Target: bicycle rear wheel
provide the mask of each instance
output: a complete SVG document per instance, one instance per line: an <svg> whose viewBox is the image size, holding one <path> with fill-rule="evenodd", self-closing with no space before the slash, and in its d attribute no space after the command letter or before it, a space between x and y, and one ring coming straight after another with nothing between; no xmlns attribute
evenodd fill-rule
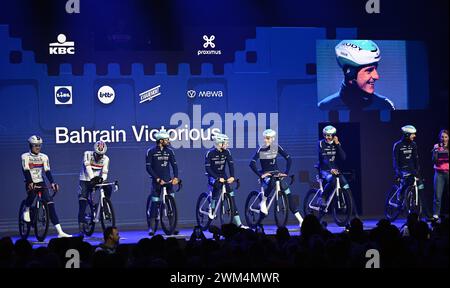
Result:
<svg viewBox="0 0 450 288"><path fill-rule="evenodd" d="M161 226L166 235L172 235L176 227L177 223L177 209L174 197L170 195L167 195L165 199L165 203L161 203L160 210L160 212Z"/></svg>
<svg viewBox="0 0 450 288"><path fill-rule="evenodd" d="M37 200L36 208L34 210L33 216L34 225L34 229L35 235L38 241L41 242L45 240L48 231L49 223L49 217L48 204L45 202L41 200Z"/></svg>
<svg viewBox="0 0 450 288"><path fill-rule="evenodd" d="M21 239L27 239L29 235L31 227L31 222L28 222L24 221L23 216L26 206L26 202L24 199L21 203L19 210L19 218L18 216L19 222L19 232ZM31 214L30 216L31 220L33 218ZM31 213L31 208L30 210L30 215Z"/></svg>
<svg viewBox="0 0 450 288"><path fill-rule="evenodd" d="M400 189L399 185L394 184L387 194L386 198L385 207L385 217L391 222L396 220L401 213L403 209L402 210L403 205L403 201L402 199L398 200L397 193L398 189Z"/></svg>
<svg viewBox="0 0 450 288"><path fill-rule="evenodd" d="M339 197L336 193L336 195L333 201L334 201L332 211L334 220L337 225L342 227L348 224L352 215L353 208L352 203L351 193L346 189L340 189Z"/></svg>
<svg viewBox="0 0 450 288"><path fill-rule="evenodd" d="M111 200L107 198L103 198L103 205L100 212L100 218L103 231L108 227L115 227L115 215Z"/></svg>
<svg viewBox="0 0 450 288"><path fill-rule="evenodd" d="M206 215L199 211L206 212L207 214L211 199L208 195L208 193L204 192L205 193L201 193L197 201L196 208L196 215L197 225L204 231L208 228L212 220Z"/></svg>
<svg viewBox="0 0 450 288"><path fill-rule="evenodd" d="M289 206L287 196L284 192L280 191L279 190L278 199L279 200L273 200L276 201L274 207L274 214L275 220L277 227L285 227L287 223L288 217ZM275 197L275 195L272 196Z"/></svg>

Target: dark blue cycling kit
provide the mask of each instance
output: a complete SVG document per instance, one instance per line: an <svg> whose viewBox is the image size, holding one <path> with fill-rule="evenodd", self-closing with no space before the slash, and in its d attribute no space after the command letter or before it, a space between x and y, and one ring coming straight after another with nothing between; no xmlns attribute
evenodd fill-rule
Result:
<svg viewBox="0 0 450 288"><path fill-rule="evenodd" d="M319 160L318 165L320 175L327 183L324 188L322 196L324 198L328 197L330 191L335 187L336 183L336 179L339 178L340 186L345 189L348 189L349 187L348 183L345 177L341 174L337 175L333 175L330 170L334 169L339 170L336 160L346 160L346 153L342 148L341 144L329 143L323 139L318 142L318 156Z"/></svg>
<svg viewBox="0 0 450 288"><path fill-rule="evenodd" d="M211 148L207 153L205 157L205 166L206 174L208 177L208 184L211 185L212 191L212 197L213 201L218 199L223 185L225 185L226 192L231 193L233 192L229 183L226 182L222 183L218 181L221 178L228 179L226 171L226 166L228 166L230 177L235 177L234 170L234 164L233 159L229 150L222 149L221 151L216 148ZM235 208L236 206L234 202L234 194L231 194L233 203L234 215L237 215L237 211Z"/></svg>
<svg viewBox="0 0 450 288"><path fill-rule="evenodd" d="M165 181L169 181L171 178L169 163L172 168L174 177L178 178L178 168L174 153L172 149L165 147L161 149L159 146L155 146L147 151L146 158L146 167L147 171L151 177L155 180L159 178Z"/></svg>
<svg viewBox="0 0 450 288"><path fill-rule="evenodd" d="M337 156L340 160L346 160L346 154L342 148L341 144L337 144L333 143L329 144L324 140L320 140L318 144L319 156L319 161L318 165L320 170L329 171L332 169L338 169L336 160Z"/></svg>
<svg viewBox="0 0 450 288"><path fill-rule="evenodd" d="M280 172L277 163L277 158L279 154L286 159L286 168L284 172L285 174L289 174L290 168L291 168L292 160L289 154L287 154L281 146L272 145L267 147L260 147L255 154L250 162L250 166L254 173L261 177L264 173L273 172ZM262 170L258 170L256 163L259 158Z"/></svg>
<svg viewBox="0 0 450 288"><path fill-rule="evenodd" d="M403 174L410 174L417 175L419 172L419 156L417 150L417 145L414 141L410 141L405 138L395 143L393 147L393 162L394 170L397 176L401 178Z"/></svg>
<svg viewBox="0 0 450 288"><path fill-rule="evenodd" d="M408 137L403 137L402 140L395 142L393 148L393 164L395 173L397 177L401 179L400 186L400 195L403 195L407 187L413 185L415 177L419 178L419 172L420 168L419 163L419 156L417 150L418 150L416 142L408 140ZM417 179L417 184L419 191L424 189L423 181L421 179ZM422 203L422 193L419 193L419 199ZM429 213L426 210L425 213Z"/></svg>
<svg viewBox="0 0 450 288"><path fill-rule="evenodd" d="M270 173L275 174L280 173L279 168L277 164L277 158L280 154L286 161L286 168L283 173L288 175L292 164L292 160L290 156L281 146L277 145L270 145L270 146L258 148L250 163L250 166L253 172L260 177L266 173ZM274 179L271 175L261 180L261 183L264 189L264 194L267 198L275 187L276 180L279 180L280 186L281 191L287 195L289 203L289 207L292 213L294 214L298 212L298 208L293 199L288 185L284 179ZM260 160L261 170L257 170L257 163L258 158ZM261 222L264 217L262 212L258 221Z"/></svg>
<svg viewBox="0 0 450 288"><path fill-rule="evenodd" d="M228 178L226 173L225 166L228 165L229 172L231 177L234 177L234 163L231 154L229 150L224 150L220 151L215 148L211 148L207 153L205 157L205 170L208 175L216 180L220 178Z"/></svg>
<svg viewBox="0 0 450 288"><path fill-rule="evenodd" d="M160 184L155 181L159 178L167 182L171 180L170 165L172 168L174 177L178 178L178 168L177 164L173 150L167 147L160 148L159 146L155 146L147 151L146 158L146 169L149 174L152 178L153 188L153 195L159 197L161 190ZM172 193L172 184L167 184L168 193Z"/></svg>

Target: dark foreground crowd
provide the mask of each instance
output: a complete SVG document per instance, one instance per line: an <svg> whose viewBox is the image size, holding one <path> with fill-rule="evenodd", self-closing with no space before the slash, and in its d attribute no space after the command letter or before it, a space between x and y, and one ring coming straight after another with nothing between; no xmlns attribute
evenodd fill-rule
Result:
<svg viewBox="0 0 450 288"><path fill-rule="evenodd" d="M276 235L266 235L249 230L239 228L233 224L224 225L220 228L212 229L214 237L207 240L202 233L194 232L189 240L171 238L165 239L160 235L142 239L136 244L118 244L119 235L116 227L109 227L104 234L104 243L98 247L86 242L81 237L52 239L46 247L33 248L27 240L17 240L14 244L11 238L7 237L0 239L0 268L64 268L67 263L66 253L69 248L79 250L81 268L208 268L216 269L227 268L292 268L323 267L327 268L342 267L364 268L368 260L366 253L369 249L376 249L380 254L380 268L397 267L448 267L449 253L449 227L448 218L442 219L440 223L430 225L418 219L417 215L411 214L403 227L398 228L385 219L380 220L375 228L365 231L361 220L354 218L344 232L335 234L328 231L320 221L312 215L305 217L301 230L301 235L291 235L286 228L278 228Z"/></svg>

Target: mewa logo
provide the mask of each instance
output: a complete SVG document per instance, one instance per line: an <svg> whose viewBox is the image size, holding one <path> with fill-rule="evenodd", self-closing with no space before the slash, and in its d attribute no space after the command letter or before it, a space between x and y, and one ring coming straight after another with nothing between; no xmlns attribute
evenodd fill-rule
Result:
<svg viewBox="0 0 450 288"><path fill-rule="evenodd" d="M190 98L196 98L194 97L203 98L210 98L219 97L217 98L223 97L223 91L221 90L202 90L197 92L196 90L188 90L187 92L187 96Z"/></svg>

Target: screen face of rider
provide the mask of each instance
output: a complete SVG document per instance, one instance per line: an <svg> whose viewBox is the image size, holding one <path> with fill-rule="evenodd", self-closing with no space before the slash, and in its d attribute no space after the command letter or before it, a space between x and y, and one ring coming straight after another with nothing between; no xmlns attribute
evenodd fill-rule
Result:
<svg viewBox="0 0 450 288"><path fill-rule="evenodd" d="M377 69L377 65L370 65L372 66L365 67L360 70L357 74L356 83L360 89L366 92L366 93L373 94L375 90L375 83L379 78L378 72Z"/></svg>

